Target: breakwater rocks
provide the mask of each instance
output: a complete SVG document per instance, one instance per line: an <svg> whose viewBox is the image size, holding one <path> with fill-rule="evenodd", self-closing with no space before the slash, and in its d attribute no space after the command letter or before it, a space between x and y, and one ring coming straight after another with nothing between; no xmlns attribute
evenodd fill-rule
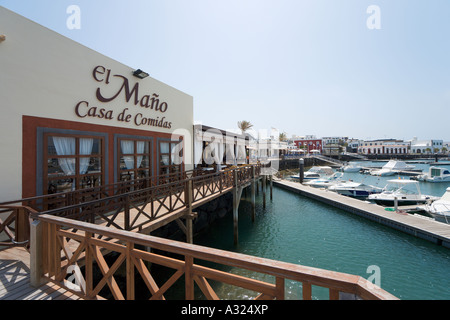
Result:
<svg viewBox="0 0 450 320"><path fill-rule="evenodd" d="M197 218L193 220L193 228L194 236L209 226L218 219L222 219L228 214L232 214L233 204L233 197L231 192L229 192L197 208L192 211L197 213ZM184 234L176 222L175 221L152 232L151 235L174 240L181 241L185 241L186 239Z"/></svg>

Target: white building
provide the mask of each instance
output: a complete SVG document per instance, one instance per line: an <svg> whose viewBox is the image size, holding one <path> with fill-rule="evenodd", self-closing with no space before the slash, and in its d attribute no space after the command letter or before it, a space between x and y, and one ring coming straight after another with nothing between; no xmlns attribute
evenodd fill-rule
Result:
<svg viewBox="0 0 450 320"><path fill-rule="evenodd" d="M432 140L421 140L419 141L415 136L411 141L411 153L416 154L424 154L437 153L441 153L443 148L445 147L444 142L443 140L434 139Z"/></svg>
<svg viewBox="0 0 450 320"><path fill-rule="evenodd" d="M358 149L358 153L366 155L374 154L393 155L403 155L409 153L410 142L405 142L401 140L391 139L381 139L377 140L366 141L362 142Z"/></svg>
<svg viewBox="0 0 450 320"><path fill-rule="evenodd" d="M88 48L0 6L0 50L0 101L2 114L0 118L0 146L2 153L0 164L0 201L5 201L58 192L74 190L113 183L129 179L144 178L193 168L192 138L193 128L193 97L146 75L133 74L136 70Z"/></svg>

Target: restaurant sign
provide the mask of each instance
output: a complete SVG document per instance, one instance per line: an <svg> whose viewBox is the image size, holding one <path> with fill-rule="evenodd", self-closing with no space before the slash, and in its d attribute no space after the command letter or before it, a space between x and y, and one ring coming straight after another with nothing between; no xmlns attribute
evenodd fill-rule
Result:
<svg viewBox="0 0 450 320"><path fill-rule="evenodd" d="M76 104L75 109L75 113L78 117L83 118L89 117L110 120L116 120L120 122L133 123L137 126L144 126L159 127L169 129L172 127L172 122L168 121L164 114L169 108L168 103L159 99L159 95L155 93L139 96L139 84L137 81L131 89L129 79L122 75L117 74L111 75L111 69L107 69L103 66L98 66L93 69L92 76L98 82L108 86L112 82L119 83L120 87L114 94L107 96L103 92L99 86L96 91L96 97L99 102L108 103L113 101L120 96L124 96L126 102L133 104L140 109L131 110L128 108L123 108L121 112L115 113L115 111L106 107L100 107L91 105L88 101L81 101ZM157 114L150 117L143 114L146 110L151 110Z"/></svg>

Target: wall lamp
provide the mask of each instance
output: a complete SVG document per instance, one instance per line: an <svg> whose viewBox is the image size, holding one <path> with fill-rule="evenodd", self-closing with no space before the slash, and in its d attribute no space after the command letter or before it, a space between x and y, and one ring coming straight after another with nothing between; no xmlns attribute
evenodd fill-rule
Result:
<svg viewBox="0 0 450 320"><path fill-rule="evenodd" d="M138 69L133 72L133 75L141 79L143 79L149 76L149 74L145 72L140 69Z"/></svg>
<svg viewBox="0 0 450 320"><path fill-rule="evenodd" d="M4 35L0 35L0 42L2 42L6 40L6 36Z"/></svg>

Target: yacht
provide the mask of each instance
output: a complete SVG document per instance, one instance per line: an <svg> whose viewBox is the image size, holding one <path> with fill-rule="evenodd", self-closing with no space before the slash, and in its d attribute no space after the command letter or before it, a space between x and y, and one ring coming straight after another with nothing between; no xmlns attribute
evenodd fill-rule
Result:
<svg viewBox="0 0 450 320"><path fill-rule="evenodd" d="M370 171L371 176L372 175L379 176L388 176L396 174L400 172L401 171L406 171L414 169L415 167L411 165L409 165L402 161L392 160L391 160L380 169L374 169Z"/></svg>
<svg viewBox="0 0 450 320"><path fill-rule="evenodd" d="M384 190L382 188L370 185L367 185L363 183L350 181L340 183L330 186L328 189L335 192L339 193L339 194L356 198L366 198L370 195L380 193Z"/></svg>
<svg viewBox="0 0 450 320"><path fill-rule="evenodd" d="M419 186L419 182L414 180L398 179L394 179L392 180L387 180L388 184L384 187L382 193L373 194L369 195L368 199L380 205L389 206L394 206L396 201L399 206L404 205L424 204L428 201L434 201L440 198L428 195L422 195ZM407 189L408 186L415 186L416 192Z"/></svg>
<svg viewBox="0 0 450 320"><path fill-rule="evenodd" d="M450 223L450 188L449 186L446 190L446 191L442 197L438 200L435 201L431 203L427 203L423 209L438 221L449 223Z"/></svg>
<svg viewBox="0 0 450 320"><path fill-rule="evenodd" d="M429 169L428 173L422 174L411 178L419 181L430 182L450 182L450 171L446 168L431 166Z"/></svg>
<svg viewBox="0 0 450 320"><path fill-rule="evenodd" d="M304 175L303 180L310 180L319 179L324 177L333 175L334 173L333 169L331 167L327 166L315 166L308 170L309 171L304 172ZM299 174L295 174L297 175L291 175L291 178L298 179L299 179Z"/></svg>
<svg viewBox="0 0 450 320"><path fill-rule="evenodd" d="M341 170L344 172L359 172L362 168L363 167L353 164L349 164L347 165L342 167Z"/></svg>
<svg viewBox="0 0 450 320"><path fill-rule="evenodd" d="M331 186L339 183L343 181L341 179L344 173L340 172L337 172L330 176L326 176L321 178L310 180L304 183L306 185L319 188L327 188Z"/></svg>

